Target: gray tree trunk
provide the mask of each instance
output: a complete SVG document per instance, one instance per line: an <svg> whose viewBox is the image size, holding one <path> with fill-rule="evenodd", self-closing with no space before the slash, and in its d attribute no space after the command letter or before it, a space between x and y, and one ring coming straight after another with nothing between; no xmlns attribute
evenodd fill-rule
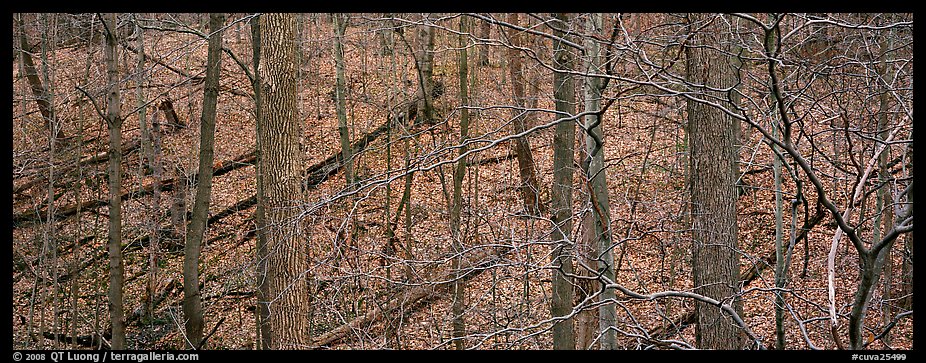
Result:
<svg viewBox="0 0 926 363"><path fill-rule="evenodd" d="M452 203L450 211L450 226L452 237L452 249L455 256L452 262L452 268L460 273L456 277L452 286L453 300L452 308L453 318L453 331L454 345L457 350L465 350L465 322L463 318L463 311L465 307L465 292L466 284L462 277L463 271L459 271L462 263L464 249L462 244L464 237L461 232L462 184L466 171L466 158L461 158L455 166L453 174L453 182ZM459 141L462 146L468 139L469 121L467 77L468 73L467 52L467 42L465 36L461 35L458 38L460 47L458 60L459 72L459 88L461 105L460 128L460 136ZM459 27L461 34L469 33L469 18L461 17ZM458 149L458 156L464 154L467 149L465 145Z"/></svg>
<svg viewBox="0 0 926 363"><path fill-rule="evenodd" d="M334 52L336 72L336 108L338 120L338 128L342 153L342 157L344 161L344 173L346 181L346 187L352 190L354 182L353 164L350 145L350 136L347 123L346 108L346 92L344 71L345 71L343 46L344 34L347 26L348 14L339 14L332 14L333 27L335 31Z"/></svg>
<svg viewBox="0 0 926 363"><path fill-rule="evenodd" d="M213 170L215 124L220 72L221 70L222 38L225 16L219 12L210 14L207 64L201 120L201 130L198 181L192 215L188 229L184 251L183 273L184 277L184 294L183 307L187 339L193 349L202 349L204 321L199 284L199 259L203 237L205 233L211 197Z"/></svg>
<svg viewBox="0 0 926 363"><path fill-rule="evenodd" d="M610 212L606 173L604 167L604 141L601 115L596 113L585 116L584 120L586 132L585 143L588 156L587 180L590 189L591 217L588 233L592 233L594 257L596 265L592 266L605 278L611 281L615 279L610 222ZM599 297L599 302L603 303L598 309L598 326L600 338L600 349L605 350L616 349L616 314L615 293L614 289L605 289ZM597 112L601 110L601 79L597 77L585 76L585 112ZM588 37L584 43L586 55L585 72L599 74L603 73L601 52L597 40ZM585 29L589 34L602 34L602 14L590 14Z"/></svg>
<svg viewBox="0 0 926 363"><path fill-rule="evenodd" d="M107 110L106 115L109 132L110 146L109 171L109 219L108 242L110 271L109 276L109 294L110 316L112 327L111 347L115 350L126 349L125 320L123 305L123 295L124 273L122 250L121 192L122 176L121 164L122 160L121 146L122 142L122 125L119 75L116 54L117 50L116 29L116 13L104 15L103 20L106 30L106 40L104 50L104 54L107 71L107 78L109 85Z"/></svg>
<svg viewBox="0 0 926 363"><path fill-rule="evenodd" d="M573 163L575 143L575 121L570 120L556 125L553 143L553 167L554 179L551 198L553 230L550 235L555 243L552 258L552 289L551 316L556 318L571 314L573 301L573 283L570 277L574 272L572 257L574 251L569 248L573 223L573 188L574 170ZM574 67L573 56L561 41L554 41L553 58L555 68L563 71L554 73L554 93L555 107L558 114L554 117L561 118L575 114L575 86L573 78L569 73ZM555 323L552 330L553 338L553 350L574 350L576 346L573 318L569 318ZM565 38L565 31L570 21L567 13L557 13L554 25L554 35Z"/></svg>

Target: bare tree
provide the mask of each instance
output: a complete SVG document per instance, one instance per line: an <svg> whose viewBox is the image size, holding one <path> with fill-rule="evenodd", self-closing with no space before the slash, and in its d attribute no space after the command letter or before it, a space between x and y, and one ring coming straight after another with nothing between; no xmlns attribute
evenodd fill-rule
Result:
<svg viewBox="0 0 926 363"><path fill-rule="evenodd" d="M186 337L192 349L201 349L204 343L203 336L204 319L199 284L199 263L203 237L205 233L211 197L212 187L216 112L221 64L222 37L225 20L225 15L221 13L212 13L210 17L209 27L210 31L201 123L199 167L196 195L185 244L183 269L184 277L184 299L183 308L185 320Z"/></svg>
<svg viewBox="0 0 926 363"><path fill-rule="evenodd" d="M123 308L123 295L124 273L122 250L122 215L121 202L122 172L121 168L122 156L121 150L122 144L122 124L123 120L120 113L121 102L120 95L120 80L117 62L116 13L111 13L102 17L106 35L105 52L105 62L107 66L108 94L106 120L109 131L110 150L109 167L109 239L108 245L110 266L109 279L109 293L110 315L112 327L112 340L111 345L113 349L126 349L125 324L125 318Z"/></svg>

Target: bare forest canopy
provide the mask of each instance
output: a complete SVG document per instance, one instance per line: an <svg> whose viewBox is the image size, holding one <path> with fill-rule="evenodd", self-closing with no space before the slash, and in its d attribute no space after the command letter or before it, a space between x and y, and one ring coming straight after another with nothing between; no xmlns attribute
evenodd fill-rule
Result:
<svg viewBox="0 0 926 363"><path fill-rule="evenodd" d="M789 349L913 349L913 15L905 13L592 14L586 13L359 13L347 14L13 13L12 112L13 176L12 257L13 349Z"/></svg>

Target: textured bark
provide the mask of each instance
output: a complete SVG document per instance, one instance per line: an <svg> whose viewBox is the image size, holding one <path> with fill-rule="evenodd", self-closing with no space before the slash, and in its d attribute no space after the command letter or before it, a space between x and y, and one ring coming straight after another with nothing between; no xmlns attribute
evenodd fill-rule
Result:
<svg viewBox="0 0 926 363"><path fill-rule="evenodd" d="M585 116L585 144L588 157L588 166L586 174L592 212L588 232L591 237L589 250L593 252L594 265L589 265L609 281L615 281L610 224L610 210L606 174L604 167L604 139L601 114L594 113ZM600 350L617 349L615 325L616 321L615 289L605 289L599 297L599 301L604 303L598 309L598 329L600 337ZM600 78L586 76L585 81L585 112L599 112L601 108L602 86ZM585 41L586 65L586 73L601 73L602 63L601 51L595 39L589 38ZM586 31L592 34L601 34L602 28L601 14L590 14L586 22Z"/></svg>
<svg viewBox="0 0 926 363"><path fill-rule="evenodd" d="M203 315L199 283L199 258L210 205L213 174L214 142L218 89L221 66L222 30L226 17L220 13L214 13L210 15L207 65L201 121L199 168L199 177L193 209L186 237L183 266L184 288L183 313L184 311L186 337L193 349L202 349L204 319Z"/></svg>
<svg viewBox="0 0 926 363"><path fill-rule="evenodd" d="M260 163L264 195L257 199L264 203L266 250L266 275L263 283L267 284L267 293L259 297L259 303L267 305L268 317L271 349L298 349L308 347L312 340L309 321L311 298L309 292L308 243L299 218L299 207L304 201L302 183L305 165L300 140L303 130L297 110L296 96L297 88L296 69L295 14L263 14L260 18L261 45L259 74L261 85L261 107L259 123Z"/></svg>
<svg viewBox="0 0 926 363"><path fill-rule="evenodd" d="M525 94L525 85L526 81L521 63L521 52L519 48L523 46L522 35L520 31L511 29L508 36L511 46L507 50L509 75L511 86L513 107L511 113L514 123L514 132L519 133L524 132L531 125L527 125L525 108L527 104ZM533 215L537 215L542 212L539 197L539 185L535 172L535 167L528 136L523 136L515 139L515 147L517 154L519 172L521 183L519 189L522 196L526 212ZM519 13L508 13L508 23L517 25L519 21Z"/></svg>
<svg viewBox="0 0 926 363"><path fill-rule="evenodd" d="M256 249L257 265L257 290L256 321L257 339L255 343L256 350L270 349L271 332L269 322L269 311L266 304L262 302L267 300L269 295L268 284L265 283L267 274L267 259L266 238L264 233L256 233L257 244ZM252 42L253 77L252 82L255 104L255 125L256 135L261 135L261 121L262 97L260 76L258 71L260 63L261 36L259 16L255 16L250 23ZM255 195L251 197L256 203L255 214L256 231L264 231L266 226L265 211L266 200L262 198L265 194L263 180L263 170L260 163L262 146L262 141L259 136L256 141L255 160L255 175L257 191Z"/></svg>
<svg viewBox="0 0 926 363"><path fill-rule="evenodd" d="M572 192L574 175L575 121L560 122L555 129L553 144L553 168L554 178L551 199L553 229L550 236L555 243L552 257L552 289L551 316L555 318L569 315L572 310L573 292L572 281L568 276L573 274L572 250L569 248L573 223L573 197ZM554 72L554 96L557 118L575 114L575 87L573 78L569 73L574 67L573 56L560 41L554 41L553 59L555 68L564 72ZM552 329L554 350L572 350L576 348L573 319L569 318L555 323ZM566 13L557 13L554 25L554 35L563 38L570 19Z"/></svg>
<svg viewBox="0 0 926 363"><path fill-rule="evenodd" d="M104 53L107 72L107 79L109 83L108 100L106 115L110 139L109 178L109 223L108 227L109 273L109 298L110 316L112 327L112 338L111 345L113 349L120 350L126 348L125 329L125 319L123 305L123 294L124 272L121 245L122 240L121 199L120 195L122 180L122 172L121 167L122 155L120 151L122 142L122 119L120 113L120 87L116 51L117 42L115 32L116 14L108 14L103 17L106 28L106 41L104 49Z"/></svg>
<svg viewBox="0 0 926 363"><path fill-rule="evenodd" d="M692 241L692 269L694 292L721 301L733 301L734 309L741 311L737 247L736 190L738 156L735 142L734 119L715 108L689 99L687 107L690 146ZM719 21L710 19L714 15L690 14L691 22L699 26L706 22L713 22L689 37L690 46L685 48L688 81L695 87L702 85L715 89L729 87L736 83L736 74L727 57L703 45L724 47L728 42ZM704 349L740 349L743 345L739 327L717 307L697 302L696 345ZM701 95L731 108L726 94L706 89L698 89Z"/></svg>

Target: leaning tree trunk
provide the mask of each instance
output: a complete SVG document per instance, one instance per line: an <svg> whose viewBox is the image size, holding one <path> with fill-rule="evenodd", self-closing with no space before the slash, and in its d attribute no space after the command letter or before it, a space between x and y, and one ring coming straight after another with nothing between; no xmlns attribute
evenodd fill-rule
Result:
<svg viewBox="0 0 926 363"><path fill-rule="evenodd" d="M186 237L183 266L184 282L184 294L183 307L187 340L193 349L202 349L204 319L202 309L199 282L199 259L203 237L205 232L211 196L213 169L216 111L221 63L222 41L222 30L226 17L220 13L212 13L210 17L210 35L208 45L207 65L201 121L201 131L198 182L192 214Z"/></svg>
<svg viewBox="0 0 926 363"><path fill-rule="evenodd" d="M32 47L28 42L22 13L17 15L20 32L20 41L23 69L26 77L28 81L40 113L48 130L54 133L56 139L64 139L64 134L60 127L55 128L56 121L56 117L54 108L50 101L49 92L42 83L31 55Z"/></svg>
<svg viewBox="0 0 926 363"><path fill-rule="evenodd" d="M109 87L106 119L109 131L110 145L109 172L109 221L108 242L110 270L109 275L109 293L110 315L112 327L112 336L111 345L112 349L119 350L126 348L125 325L125 319L123 307L123 295L124 273L122 253L121 193L122 175L121 167L122 123L119 77L117 65L116 48L117 44L115 31L116 19L115 13L105 15L103 19L105 27L106 37L104 52Z"/></svg>
<svg viewBox="0 0 926 363"><path fill-rule="evenodd" d="M690 147L692 242L692 271L694 292L720 301L732 301L736 310L741 311L739 274L737 249L736 190L737 171L734 119L715 107L688 99L687 111ZM736 74L727 56L705 46L724 46L727 42L727 36L717 20L695 33L689 35L689 46L685 48L687 80L699 93L698 97L710 99L732 109L726 94L712 90L727 88L736 83ZM696 344L701 349L738 349L742 347L740 332L732 320L717 307L696 302ZM713 15L690 14L692 26L710 22Z"/></svg>
<svg viewBox="0 0 926 363"><path fill-rule="evenodd" d="M309 319L311 300L309 292L309 245L299 217L301 204L305 202L302 183L305 166L300 138L303 133L296 102L297 86L296 71L295 14L264 14L260 16L261 45L259 74L261 85L261 107L259 124L260 160L264 194L259 200L264 201L266 250L266 281L268 294L261 296L260 304L267 304L271 349L296 349L308 347L312 342Z"/></svg>
<svg viewBox="0 0 926 363"><path fill-rule="evenodd" d="M567 316L572 312L573 290L571 276L574 272L572 257L572 249L568 248L573 224L573 206L572 195L574 171L573 163L575 142L575 121L569 120L556 125L553 143L553 167L554 179L551 196L553 230L551 236L555 244L552 256L552 290L551 315L555 318ZM574 66L573 56L560 39L554 42L553 58L555 68L563 71L554 73L554 97L558 119L575 114L575 84L571 72ZM553 338L553 350L574 350L576 347L573 318L569 318L554 323L552 330ZM560 38L565 37L565 30L569 23L568 15L564 13L557 13L553 34Z"/></svg>

